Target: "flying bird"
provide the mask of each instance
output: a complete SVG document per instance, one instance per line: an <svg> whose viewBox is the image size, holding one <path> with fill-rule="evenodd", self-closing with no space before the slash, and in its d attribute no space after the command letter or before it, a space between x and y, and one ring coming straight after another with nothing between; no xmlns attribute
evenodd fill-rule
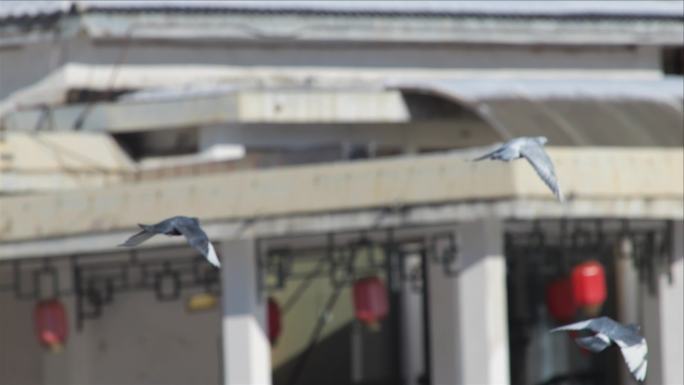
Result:
<svg viewBox="0 0 684 385"><path fill-rule="evenodd" d="M564 202L564 197L559 186L552 161L544 150L543 146L548 140L546 137L541 136L537 137L521 137L513 139L505 143L495 150L473 160L480 161L486 159L509 161L521 158L525 158L532 166L543 181L551 190L560 202Z"/></svg>
<svg viewBox="0 0 684 385"><path fill-rule="evenodd" d="M639 333L640 327L634 324L623 325L615 321L608 317L601 317L582 321L556 328L550 332L588 330L597 334L591 336L579 337L575 339L576 343L582 347L596 353L605 349L614 343L619 347L626 363L630 371L636 380L643 381L646 375L647 367L647 355L648 351L646 339Z"/></svg>
<svg viewBox="0 0 684 385"><path fill-rule="evenodd" d="M142 230L118 246L125 247L134 247L144 242L150 238L158 234L164 234L168 236L178 236L183 235L191 246L197 250L214 266L220 267L220 262L213 246L209 240L205 232L201 229L198 219L193 217L175 216L164 220L156 224L150 225L138 224Z"/></svg>

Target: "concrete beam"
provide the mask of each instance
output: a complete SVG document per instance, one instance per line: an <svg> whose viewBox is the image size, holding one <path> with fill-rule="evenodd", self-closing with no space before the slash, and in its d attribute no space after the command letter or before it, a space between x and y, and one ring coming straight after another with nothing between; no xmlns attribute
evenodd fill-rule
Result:
<svg viewBox="0 0 684 385"><path fill-rule="evenodd" d="M598 149L556 148L549 151L557 166L557 172L570 202L559 204L527 163L522 161L507 164L494 162L472 163L462 156L446 154L250 171L124 184L101 189L88 189L50 194L0 198L0 244L25 240L110 232L135 227L136 223L150 223L169 216L183 214L197 216L206 221L239 221L243 219L278 218L301 215L324 215L331 212L358 211L388 207L419 206L461 202L514 200L517 204L501 206L497 215L531 217L587 215L592 216L638 216L682 219L683 182L675 176L684 174L684 153L677 149ZM546 202L530 205L521 204L528 201ZM492 212L493 206L483 211Z"/></svg>
<svg viewBox="0 0 684 385"><path fill-rule="evenodd" d="M358 86L383 88L388 79L419 79L423 80L464 79L487 79L492 80L515 79L557 80L562 79L610 79L657 80L662 78L659 61L651 63L649 50L639 51L638 60L633 59L632 52L625 56L618 52L616 56L604 54L605 46L597 57L593 57L586 63L567 66L549 64L525 68L497 65L490 68L480 68L476 64L484 61L492 62L492 50L482 46L473 59L473 48L452 52L448 62L468 57L466 62L446 67L404 63L402 67L393 67L394 61L389 60L386 66L360 66L357 60L346 65L333 58L326 58L330 65L293 66L263 65L257 67L221 64L176 65L152 65L141 63L122 65L68 63L32 85L15 91L0 102L0 121L15 110L34 108L41 106L57 106L66 104L70 90L87 90L105 92L112 90L133 90L161 88L192 84L206 84L233 85L247 88L300 87L310 90L312 82L318 87L331 89L343 87ZM623 64L628 58L639 65L630 68L616 69L614 65L603 68L588 64L605 63L617 60ZM512 51L502 51L495 57L502 60L511 60ZM149 57L149 46L137 47L140 57ZM517 53L521 58L513 60L529 60L531 52L522 51ZM86 51L80 55L89 56L99 56L101 51ZM572 62L577 55L558 58L564 63ZM293 50L289 53L300 61L301 50ZM196 55L195 46L189 45L187 55ZM350 56L348 51L335 50L336 54ZM136 50L136 45L130 46L126 43L127 50ZM418 58L423 51L416 51L412 55ZM444 53L442 48L439 55L442 62ZM320 50L315 54L320 57Z"/></svg>
<svg viewBox="0 0 684 385"><path fill-rule="evenodd" d="M237 239L252 237L267 237L309 234L321 234L349 230L390 228L450 224L487 218L529 219L542 218L564 218L663 219L684 212L684 203L680 200L654 202L630 200L607 201L603 200L585 201L574 201L563 207L549 200L505 200L494 202L474 202L420 206L410 206L395 212L379 209L371 209L349 212L333 212L305 215L294 215L266 218L256 218L252 221L226 220L203 222L203 226L211 239L230 237ZM66 255L120 251L116 246L137 230L132 226L127 229L66 235L58 237L38 237L27 240L19 240L0 243L0 260L6 259L62 256ZM140 246L141 250L182 245L186 240L176 237L156 237Z"/></svg>
<svg viewBox="0 0 684 385"><path fill-rule="evenodd" d="M204 96L195 94L185 97L181 94L172 98L160 96L156 99L132 100L113 103L81 104L42 109L38 108L9 113L5 118L4 125L8 131L33 131L41 129L55 131L73 131L81 119L80 131L94 131L120 133L234 123L349 123L372 122L406 122L411 118L399 91L351 89L273 89L269 90L239 90Z"/></svg>
<svg viewBox="0 0 684 385"><path fill-rule="evenodd" d="M498 141L499 137L484 121L472 119L440 119L432 120L413 121L409 123L382 123L360 124L349 123L329 124L226 124L201 128L199 134L200 146L204 148L223 143L228 144L239 144L254 148L260 147L297 148L309 148L316 146L344 143L363 143L372 142L379 146L388 146L405 147L412 146L431 149L477 146Z"/></svg>

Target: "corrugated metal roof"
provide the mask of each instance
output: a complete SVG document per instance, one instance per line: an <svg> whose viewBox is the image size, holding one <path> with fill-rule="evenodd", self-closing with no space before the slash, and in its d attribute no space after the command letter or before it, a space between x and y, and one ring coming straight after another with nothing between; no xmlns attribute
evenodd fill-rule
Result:
<svg viewBox="0 0 684 385"><path fill-rule="evenodd" d="M321 13L332 14L371 14L383 15L402 14L406 15L497 16L564 17L631 18L684 18L684 1L604 1L600 2L578 1L401 1L394 2L384 1L104 1L82 0L80 1L4 1L0 11L0 18L34 17L66 12L74 8L82 12L93 11L125 12L132 11L186 12L222 11L233 12Z"/></svg>
<svg viewBox="0 0 684 385"><path fill-rule="evenodd" d="M670 76L657 80L642 80L620 79L603 80L595 79L527 79L521 80L477 78L473 79L419 81L414 82L406 81L388 83L389 87L393 85L405 88L413 87L441 91L447 94L475 102L481 99L520 98L538 100L561 99L576 99L585 98L599 100L654 100L666 103L673 103L681 109L681 102L684 97L684 78L677 76Z"/></svg>
<svg viewBox="0 0 684 385"><path fill-rule="evenodd" d="M684 81L683 77L672 77L661 80L644 81L614 80L593 80L589 81L573 80L526 80L522 81L481 79L407 82L391 85L407 92L425 92L444 97L466 106L476 112L504 138L544 134L553 145L628 146L684 146L683 117Z"/></svg>
<svg viewBox="0 0 684 385"><path fill-rule="evenodd" d="M34 17L38 17L67 11L71 5L71 1L2 1L2 6L0 6L0 18L11 18Z"/></svg>

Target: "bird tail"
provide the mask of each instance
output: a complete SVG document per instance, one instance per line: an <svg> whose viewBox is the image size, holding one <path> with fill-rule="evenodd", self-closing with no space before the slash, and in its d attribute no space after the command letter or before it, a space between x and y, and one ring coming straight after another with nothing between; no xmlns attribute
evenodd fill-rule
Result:
<svg viewBox="0 0 684 385"><path fill-rule="evenodd" d="M138 224L138 225L143 231L150 232L154 233L154 225L152 225Z"/></svg>
<svg viewBox="0 0 684 385"><path fill-rule="evenodd" d="M208 243L208 248L206 256L207 260L214 266L218 268L220 268L220 261L211 242Z"/></svg>
<svg viewBox="0 0 684 385"><path fill-rule="evenodd" d="M477 158L470 160L474 162L483 160L491 158L495 159L497 154L499 151L499 149L492 151L481 156Z"/></svg>
<svg viewBox="0 0 684 385"><path fill-rule="evenodd" d="M143 230L130 237L130 238L123 243L118 245L120 247L133 247L138 245L144 242L155 235L157 234L151 231L152 226L145 225L139 224L139 225Z"/></svg>

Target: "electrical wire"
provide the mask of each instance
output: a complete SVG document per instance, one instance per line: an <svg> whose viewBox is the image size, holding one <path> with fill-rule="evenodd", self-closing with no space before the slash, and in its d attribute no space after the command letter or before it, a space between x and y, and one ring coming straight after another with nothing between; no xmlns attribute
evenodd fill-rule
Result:
<svg viewBox="0 0 684 385"><path fill-rule="evenodd" d="M127 61L132 38L131 37L136 24L132 24L126 33L125 44L121 52L117 61L114 65L110 74L107 87L105 89L106 98L110 98L112 94L114 84L119 73L121 66ZM83 126L87 117L97 103L96 101L90 101L73 122L73 130L80 130Z"/></svg>

